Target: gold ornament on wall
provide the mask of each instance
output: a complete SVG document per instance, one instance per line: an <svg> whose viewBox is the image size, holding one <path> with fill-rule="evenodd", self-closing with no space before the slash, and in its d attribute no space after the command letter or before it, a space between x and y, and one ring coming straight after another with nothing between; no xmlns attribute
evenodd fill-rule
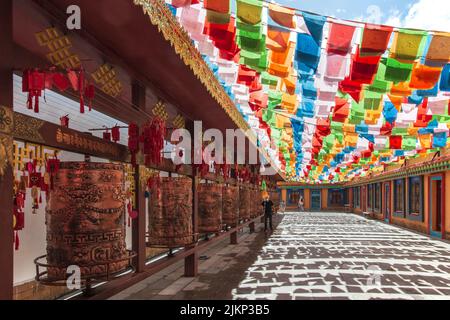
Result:
<svg viewBox="0 0 450 320"><path fill-rule="evenodd" d="M152 110L153 115L158 117L164 120L166 122L169 116L166 110L166 106L164 102L160 100L154 106Z"/></svg>
<svg viewBox="0 0 450 320"><path fill-rule="evenodd" d="M115 68L108 64L104 64L95 71L92 75L92 77L96 83L100 86L101 90L107 94L113 97L117 97L122 91L122 83L118 80Z"/></svg>
<svg viewBox="0 0 450 320"><path fill-rule="evenodd" d="M13 137L1 134L0 135L0 177L1 177L6 173L7 167L12 165L13 163Z"/></svg>
<svg viewBox="0 0 450 320"><path fill-rule="evenodd" d="M70 52L70 48L73 46L70 40L66 35L62 35L56 28L48 28L44 30L35 34L36 40L40 46L46 46L50 52L46 56L49 61L56 66L66 69L75 69L80 67L81 63L80 59L77 55Z"/></svg>

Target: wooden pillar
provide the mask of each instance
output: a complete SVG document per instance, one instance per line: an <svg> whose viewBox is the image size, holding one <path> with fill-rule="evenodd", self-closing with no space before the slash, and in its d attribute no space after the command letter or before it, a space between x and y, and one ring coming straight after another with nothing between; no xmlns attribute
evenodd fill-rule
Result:
<svg viewBox="0 0 450 320"><path fill-rule="evenodd" d="M198 186L199 180L198 173L196 168L192 167L192 213L193 233L196 234L198 233ZM197 251L193 251L195 252L185 258L185 277L194 277L198 275L198 255ZM186 129L190 132L192 141L191 160L192 165L194 162L194 128L193 122L186 122Z"/></svg>
<svg viewBox="0 0 450 320"><path fill-rule="evenodd" d="M144 187L141 182L140 175L140 166L136 165L134 168L135 194L135 201L134 208L138 213L138 217L132 221L132 250L137 253L137 257L133 259L133 263L136 269L136 272L141 272L145 270L146 254L146 204L144 191ZM145 88L136 83L132 85L132 102L135 107L144 110L145 108Z"/></svg>
<svg viewBox="0 0 450 320"><path fill-rule="evenodd" d="M12 227L13 223L13 172L12 163L13 141L11 134L12 128L13 86L13 75L12 71L13 63L12 11L13 0L2 0L0 3L0 95L0 108L4 108L0 116L4 122L7 118L12 123L0 129L0 154L3 159L8 159L8 162L0 167L0 204L1 204L0 217L0 300L9 300L13 298L13 231Z"/></svg>

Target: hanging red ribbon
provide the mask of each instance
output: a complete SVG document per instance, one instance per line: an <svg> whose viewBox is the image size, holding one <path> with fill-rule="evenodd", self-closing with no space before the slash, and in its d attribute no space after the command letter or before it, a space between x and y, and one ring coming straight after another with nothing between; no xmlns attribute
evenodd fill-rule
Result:
<svg viewBox="0 0 450 320"><path fill-rule="evenodd" d="M40 71L36 69L29 69L24 71L22 79L22 91L28 93L28 97L27 102L28 109L33 109L33 98L35 99L34 106L34 112L39 113L39 98L41 95L43 90L45 90L45 73Z"/></svg>

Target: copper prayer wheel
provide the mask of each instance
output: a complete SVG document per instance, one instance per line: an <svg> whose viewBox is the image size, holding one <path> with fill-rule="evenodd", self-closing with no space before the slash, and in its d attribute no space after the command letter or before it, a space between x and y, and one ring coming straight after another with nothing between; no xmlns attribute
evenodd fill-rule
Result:
<svg viewBox="0 0 450 320"><path fill-rule="evenodd" d="M235 186L226 185L228 186L223 186L223 202L222 209L223 207L222 216L223 223L231 227L236 227L238 223L239 217L239 188Z"/></svg>
<svg viewBox="0 0 450 320"><path fill-rule="evenodd" d="M149 202L148 245L153 246L161 246L171 248L191 244L194 242L192 220L192 180L187 177L163 177L161 181L160 187L152 191Z"/></svg>
<svg viewBox="0 0 450 320"><path fill-rule="evenodd" d="M198 229L199 233L215 233L220 231L222 227L222 185L215 183L204 183L198 185L198 201L199 209L198 216L199 214Z"/></svg>
<svg viewBox="0 0 450 320"><path fill-rule="evenodd" d="M98 277L112 274L124 270L128 265L125 237L125 218L124 173L123 166L118 164L81 162L62 162L58 171L55 176L53 188L49 192L46 211L48 279L60 280L66 278L66 269L70 264L80 267L81 277Z"/></svg>
<svg viewBox="0 0 450 320"><path fill-rule="evenodd" d="M250 219L250 215L251 211L250 206L250 198L251 198L250 194L250 190L248 186L241 186L240 189L239 194L240 192L239 201L240 199L239 206L239 218L242 220L246 220Z"/></svg>

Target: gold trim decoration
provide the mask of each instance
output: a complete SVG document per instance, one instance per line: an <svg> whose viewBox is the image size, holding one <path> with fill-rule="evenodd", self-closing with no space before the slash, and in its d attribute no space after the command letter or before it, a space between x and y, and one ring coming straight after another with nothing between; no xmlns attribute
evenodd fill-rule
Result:
<svg viewBox="0 0 450 320"><path fill-rule="evenodd" d="M7 107L3 106L0 105L0 132L7 134L9 134L12 132L14 125L14 119L13 112L12 108Z"/></svg>
<svg viewBox="0 0 450 320"><path fill-rule="evenodd" d="M46 55L48 60L53 64L62 68L69 69L73 69L81 67L81 61L78 55L71 53L70 50L72 44L70 40L66 35L62 35L58 29L54 28L48 28L44 30L35 34L36 40L40 46L46 46L50 52Z"/></svg>
<svg viewBox="0 0 450 320"><path fill-rule="evenodd" d="M115 98L116 97L121 94L123 87L122 83L117 79L116 71L115 68L108 64L104 64L97 69L93 74L92 72L92 77L96 83L100 86L102 91L111 96Z"/></svg>
<svg viewBox="0 0 450 320"><path fill-rule="evenodd" d="M13 162L13 138L10 136L2 134L0 134L0 178L4 175L6 171L8 166L12 166Z"/></svg>
<svg viewBox="0 0 450 320"><path fill-rule="evenodd" d="M140 5L144 13L148 15L152 24L158 27L159 30L167 41L169 41L183 61L206 88L211 95L226 112L239 128L245 131L250 128L245 121L210 69L205 62L196 48L192 44L191 40L187 32L182 29L164 2L160 0L133 0L135 5Z"/></svg>
<svg viewBox="0 0 450 320"><path fill-rule="evenodd" d="M193 44L188 34L179 24L173 16L170 10L162 0L133 0L134 4L142 7L144 14L148 15L152 24L156 26L165 39L170 42L175 51L189 68L205 87L210 94L225 111L235 124L246 133L249 140L256 146L257 142L256 136L242 116L215 76ZM284 180L286 176L273 164L271 159L263 149L259 148L261 152L272 165Z"/></svg>
<svg viewBox="0 0 450 320"><path fill-rule="evenodd" d="M154 105L154 106L152 110L153 115L158 117L164 120L165 122L169 117L169 116L166 110L166 106L164 102L160 100Z"/></svg>
<svg viewBox="0 0 450 320"><path fill-rule="evenodd" d="M39 131L42 126L46 123L42 120L23 115L19 113L14 113L14 128L12 134L16 139L31 140L37 143L45 143L45 142Z"/></svg>

